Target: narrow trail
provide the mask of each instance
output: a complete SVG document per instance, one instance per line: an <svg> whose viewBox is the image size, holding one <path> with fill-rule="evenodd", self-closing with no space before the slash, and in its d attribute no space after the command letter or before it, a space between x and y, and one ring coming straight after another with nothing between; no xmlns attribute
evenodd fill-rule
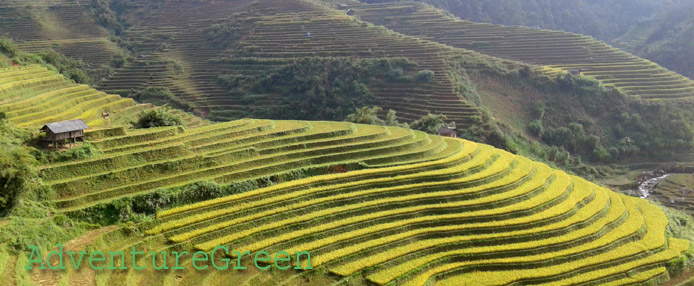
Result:
<svg viewBox="0 0 694 286"><path fill-rule="evenodd" d="M66 264L67 271L51 271L47 270L39 271L34 271L32 274L32 280L35 284L44 286L49 285L60 285L61 279L66 275L70 275L70 281L73 283L79 281L79 285L95 285L95 272L84 269L78 271L72 270L71 272ZM80 236L73 239L67 242L63 243L63 251L73 251L77 252L86 249L87 246L95 242L103 234L119 227L117 226L109 226L86 232ZM57 265L57 260L56 262L51 265Z"/></svg>

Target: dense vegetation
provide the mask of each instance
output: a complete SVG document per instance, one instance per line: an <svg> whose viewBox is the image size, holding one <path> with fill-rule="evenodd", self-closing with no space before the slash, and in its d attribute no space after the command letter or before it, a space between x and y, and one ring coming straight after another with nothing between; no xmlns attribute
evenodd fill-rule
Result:
<svg viewBox="0 0 694 286"><path fill-rule="evenodd" d="M36 54L21 52L15 42L6 38L0 37L0 53L4 54L13 59L16 64L43 64L61 73L66 77L73 80L77 83L91 83L92 80L85 71L86 67L82 61L68 58L65 56L53 50L42 51Z"/></svg>
<svg viewBox="0 0 694 286"><path fill-rule="evenodd" d="M38 171L36 159L31 154L30 148L25 146L31 141L31 134L22 130L17 129L8 123L4 113L0 112L0 190L0 215L6 215L16 206L18 198L25 192L37 188L39 183L38 178Z"/></svg>
<svg viewBox="0 0 694 286"><path fill-rule="evenodd" d="M176 126L183 125L183 121L181 117L174 114L170 113L167 107L163 107L150 110L141 113L138 121L134 123L134 126L138 128L150 128L170 126Z"/></svg>
<svg viewBox="0 0 694 286"><path fill-rule="evenodd" d="M684 108L673 105L669 108L664 106L643 106L632 102L616 89L606 88L593 79L563 73L557 76L558 87L572 96L570 100L578 105L590 115L605 121L596 127L594 122L590 122L589 131L581 122L572 122L564 126L550 120L543 121L546 103L536 107L536 120L529 124L530 131L539 136L549 145L562 147L570 152L583 156L588 159L604 162L612 162L635 155L667 158L678 154L691 152L694 148L694 127L690 123L690 113Z"/></svg>
<svg viewBox="0 0 694 286"><path fill-rule="evenodd" d="M344 120L346 116L356 109L368 105L374 104L377 100L367 86L378 81L392 82L413 81L413 77L405 73L412 68L413 64L403 59L368 59L354 60L342 58L303 58L292 62L277 69L254 77L227 75L219 78L231 92L242 92L246 90L256 93L271 93L281 95L280 104L247 115L257 117L314 120Z"/></svg>
<svg viewBox="0 0 694 286"><path fill-rule="evenodd" d="M616 44L644 57L652 60L662 65L694 79L694 51L694 3L684 1L681 5L675 5L665 12L656 16L653 20L646 22L634 27L629 33L615 40Z"/></svg>

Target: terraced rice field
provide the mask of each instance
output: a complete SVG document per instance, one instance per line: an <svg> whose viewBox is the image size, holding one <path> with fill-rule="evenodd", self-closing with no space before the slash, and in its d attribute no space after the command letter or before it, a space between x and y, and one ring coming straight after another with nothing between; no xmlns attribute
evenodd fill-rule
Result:
<svg viewBox="0 0 694 286"><path fill-rule="evenodd" d="M450 55L471 55L472 52L448 47L406 36L368 25L345 15L343 11L336 11L307 1L293 0L289 1L237 1L197 3L175 2L155 10L151 8L143 7L132 11L132 26L127 32L127 38L134 42L138 49L151 52L146 59L141 59L101 84L100 88L112 92L147 85L169 86L180 98L193 102L206 111L225 111L229 118L238 118L244 111L276 104L281 100L277 95L257 94L251 104L243 104L240 96L228 95L215 79L222 74L255 74L281 66L294 59L303 57L390 58L408 58L418 64L417 70L428 69L436 72L432 83L409 83L377 84L370 86L370 90L383 101L382 106L396 110L399 116L406 120L414 120L429 112L447 114L452 121L463 124L471 122L473 116L479 115L476 109L459 97L456 84L449 74L448 60ZM204 30L212 24L221 22L229 17L246 21L253 33L245 37L233 48L223 51L211 45L205 38ZM175 58L185 69L190 77L179 79L173 79L167 76L158 62L164 58ZM255 50L250 57L244 50ZM166 42L165 48L159 46L162 41ZM303 36L308 32L312 33L310 38Z"/></svg>
<svg viewBox="0 0 694 286"><path fill-rule="evenodd" d="M694 174L678 173L671 174L661 182L659 183L651 195L653 199L655 199L667 206L684 211L690 214L694 215Z"/></svg>
<svg viewBox="0 0 694 286"><path fill-rule="evenodd" d="M366 4L355 7L356 13L362 20L386 27L404 34L478 52L496 57L521 61L538 66L538 70L552 76L561 71L579 69L582 75L594 77L606 85L616 87L630 95L641 98L653 100L689 98L694 97L694 81L651 62L610 46L589 36L557 31L539 30L526 27L514 27L465 21L445 14L441 11L425 4L412 2L398 2L396 3Z"/></svg>
<svg viewBox="0 0 694 286"><path fill-rule="evenodd" d="M86 85L77 85L73 81L65 79L62 75L37 65L17 66L5 68L0 68L0 111L5 112L10 121L22 127L39 128L46 123L72 119L82 119L91 127L104 127L122 117L133 116L150 106L138 105L131 99L109 94L93 89ZM107 118L101 117L104 112L110 112L111 116Z"/></svg>
<svg viewBox="0 0 694 286"><path fill-rule="evenodd" d="M74 284L118 285L169 284L185 285L243 283L250 285L340 285L352 280L381 285L423 285L435 280L437 285L459 285L478 280L490 285L551 283L556 284L600 284L625 285L641 281L662 281L668 278L667 265L691 249L689 242L664 236L667 219L660 209L646 201L622 195L552 168L489 146L459 139L434 136L407 129L336 122L275 121L250 118L210 125L198 118L199 128L166 127L106 133L88 140L104 153L92 158L41 166L41 177L54 191L56 212L69 215L108 204L125 197L135 198L159 190L205 181L227 184L268 179L273 183L241 193L159 210L155 220L141 223L142 235L135 234L129 226L116 226L96 230L73 242L107 250L210 250L221 244L235 250L256 252L263 249L274 256L281 251L308 251L312 259L295 262L302 270L271 272L195 271L190 268L179 271L67 271L55 274L35 272L29 279ZM35 128L40 122L94 114L122 99L65 80L60 76L36 65L0 69L0 107L17 125ZM2 256L5 272L21 268L27 257ZM121 112L138 106L129 100ZM140 264L152 259L151 254L139 257ZM99 121L88 116L82 118L92 123ZM301 179L291 176L303 172Z"/></svg>
<svg viewBox="0 0 694 286"><path fill-rule="evenodd" d="M271 274L220 271L209 273L189 270L158 272L113 271L97 273L95 279L104 285L155 283L198 284L201 280L217 286L229 281L254 285L304 285L310 281L316 285L337 285L356 278L380 285L421 285L433 280L438 285L462 285L476 280L488 285L551 283L559 285L587 283L627 285L636 281L661 281L669 277L665 265L691 249L689 242L665 237L666 218L660 209L646 201L621 195L550 167L485 145L459 139L438 137L406 129L337 122L280 121L244 119L183 130L172 127L130 131L125 134L92 141L105 155L92 159L44 166L41 174L57 193L56 204L59 211L68 213L126 196L135 196L156 190L201 181L213 181L224 184L266 177L280 177L290 171L311 169L315 175L241 193L159 211L155 222L145 223L145 236L127 236L122 228L101 234L109 249L128 249L133 246L156 251L188 249L209 251L219 245L227 245L235 251L268 251L273 258L280 251L310 251L312 269ZM84 278L84 274L69 273L60 280L68 282ZM331 166L345 166L348 172L331 173ZM322 269L336 276L309 274ZM144 264L152 256L146 255L138 259ZM307 260L296 266L308 268Z"/></svg>
<svg viewBox="0 0 694 286"><path fill-rule="evenodd" d="M252 252L265 249L273 255L280 250L311 252L311 267L324 269L341 277L359 277L380 285L421 285L433 279L442 285L454 285L482 279L492 285L515 283L551 283L571 284L592 282L622 284L634 279L658 280L667 278L665 264L690 249L689 242L665 237L666 218L660 210L646 201L621 195L547 166L488 146L467 141L428 135L405 129L334 122L277 121L244 119L190 129L164 128L132 131L127 134L93 141L106 155L94 159L44 166L42 175L58 194L56 205L61 212L71 212L124 196L133 196L164 188L205 180L222 184L282 174L295 169L314 169L325 172L331 165L360 166L350 172L319 175L277 184L247 192L160 211L145 240L160 250L186 247L208 251L219 245L230 245L231 249ZM121 273L102 278L109 282L148 279L132 273Z"/></svg>
<svg viewBox="0 0 694 286"><path fill-rule="evenodd" d="M0 2L0 36L7 36L18 42L21 49L28 52L37 52L42 50L53 49L75 59L81 59L91 67L96 68L110 61L113 55L117 54L120 49L115 43L110 40L110 35L97 21L92 13L90 1L68 0L49 1L41 0L24 1L20 0L8 0Z"/></svg>
<svg viewBox="0 0 694 286"><path fill-rule="evenodd" d="M643 280L663 279L665 275L664 262L677 257L689 248L689 242L663 237L667 220L659 209L645 201L617 194L581 179L488 146L455 139L445 139L447 155L407 164L391 165L340 174L319 176L285 183L245 193L158 212L157 225L147 232L153 235L162 235L174 244L189 243L196 249L208 251L219 245L230 245L231 249L242 251L269 250L272 258L280 250L312 252L312 268L323 267L332 273L345 277L361 277L379 285L422 285L435 279L438 285L464 285L473 281L484 281L484 285L503 285L517 283L548 283L573 284L592 282L622 284L637 278L624 276L630 270Z"/></svg>

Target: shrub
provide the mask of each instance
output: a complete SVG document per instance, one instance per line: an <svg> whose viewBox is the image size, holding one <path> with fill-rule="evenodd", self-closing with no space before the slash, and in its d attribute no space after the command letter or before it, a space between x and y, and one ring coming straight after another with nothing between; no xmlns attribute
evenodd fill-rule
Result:
<svg viewBox="0 0 694 286"><path fill-rule="evenodd" d="M406 123L401 123L397 120L397 116L395 111L391 109L391 111L390 109L386 115L386 116L384 124L387 126L394 126L398 127L409 128L409 125Z"/></svg>
<svg viewBox="0 0 694 286"><path fill-rule="evenodd" d="M11 40L6 38L0 38L0 52L10 58L14 57L19 53L19 49L14 41Z"/></svg>
<svg viewBox="0 0 694 286"><path fill-rule="evenodd" d="M34 156L40 161L46 163L51 163L66 162L72 160L81 160L95 157L102 154L102 152L92 144L84 144L84 145L64 151L55 151L41 152L36 149Z"/></svg>
<svg viewBox="0 0 694 286"><path fill-rule="evenodd" d="M109 66L115 68L121 68L125 66L131 59L130 57L122 53L120 53L113 56L109 63Z"/></svg>
<svg viewBox="0 0 694 286"><path fill-rule="evenodd" d="M542 121L540 120L532 120L528 125L528 130L532 135L536 136L541 137L543 133L543 128Z"/></svg>
<svg viewBox="0 0 694 286"><path fill-rule="evenodd" d="M420 70L416 75L415 77L417 81L422 82L430 82L433 80L435 73L434 71L430 70Z"/></svg>
<svg viewBox="0 0 694 286"><path fill-rule="evenodd" d="M544 102L537 102L534 108L533 109L533 116L535 119L542 120L544 116L546 110L546 106Z"/></svg>
<svg viewBox="0 0 694 286"><path fill-rule="evenodd" d="M140 119L134 124L137 128L148 128L168 126L174 126L183 125L183 120L178 116L174 114L168 112L168 107L162 107L144 112L140 115Z"/></svg>
<svg viewBox="0 0 694 286"><path fill-rule="evenodd" d="M445 121L448 116L441 114L433 115L435 114L428 114L410 124L411 129L422 131L431 134L437 134L439 128L445 125Z"/></svg>
<svg viewBox="0 0 694 286"><path fill-rule="evenodd" d="M215 24L203 31L203 33L208 41L209 41L215 46L219 48L223 49L227 48L231 46L240 38L242 34L245 30L241 22L236 20L219 24Z"/></svg>
<svg viewBox="0 0 694 286"><path fill-rule="evenodd" d="M383 125L384 121L378 118L378 113L383 109L379 107L370 107L366 106L361 108L357 108L355 113L350 114L346 117L345 121L356 123L365 124L379 125Z"/></svg>
<svg viewBox="0 0 694 286"><path fill-rule="evenodd" d="M398 81L402 79L404 73L403 69L399 67L395 67L386 72L386 74L385 75L388 80L393 81Z"/></svg>
<svg viewBox="0 0 694 286"><path fill-rule="evenodd" d="M87 83L91 80L84 71L85 65L82 61L70 59L59 53L53 50L47 51L42 51L37 54L39 58L31 61L41 61L51 65L59 72L63 74L66 78L74 80L77 83Z"/></svg>

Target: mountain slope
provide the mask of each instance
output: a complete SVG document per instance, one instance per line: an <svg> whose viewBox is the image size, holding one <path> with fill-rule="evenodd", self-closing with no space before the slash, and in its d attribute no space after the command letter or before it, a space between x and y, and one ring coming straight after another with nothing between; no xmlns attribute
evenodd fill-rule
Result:
<svg viewBox="0 0 694 286"><path fill-rule="evenodd" d="M146 105L138 105L132 99L104 93L96 90L86 85L79 85L70 80L65 79L61 74L38 65L29 65L27 66L14 66L0 69L0 112L4 112L10 122L22 127L33 128L39 128L46 123L79 118L86 122L90 127L107 127L113 122L127 123L128 117L133 118L137 113L150 107ZM104 116L105 113L111 113L108 117Z"/></svg>
<svg viewBox="0 0 694 286"><path fill-rule="evenodd" d="M358 12L362 20L385 26L399 32L498 57L510 59L541 66L541 71L553 75L562 70L578 69L582 75L594 77L607 86L614 86L630 95L644 99L654 100L667 99L684 99L694 97L694 81L661 67L656 64L609 46L590 37L569 33L535 29L524 27L507 27L498 25L474 23L453 18L425 4L410 2L359 5Z"/></svg>
<svg viewBox="0 0 694 286"><path fill-rule="evenodd" d="M311 251L313 271L196 271L188 264L187 270L158 271L154 270L35 272L21 270L28 260L26 253L17 255L2 251L0 264L14 273L15 283L56 283L98 285L174 284L185 285L242 283L270 285L323 285L337 283L393 285L422 285L430 280L445 286L483 280L490 285L517 283L605 284L626 285L631 283L665 281L691 253L689 241L666 237L667 219L661 210L647 201L621 195L543 164L486 145L454 138L445 138L407 129L337 122L244 119L193 128L167 127L126 131L115 135L105 131L87 140L100 151L91 157L41 165L40 176L50 190L42 196L51 207L47 221L100 223L107 226L123 221L137 222L88 232L65 244L76 251L90 247L107 251L138 249L144 251L212 250L216 245L229 245L235 250L279 252ZM2 86L4 94L23 94L26 101L41 99L43 95L28 93L33 87L21 78L10 77ZM36 219L17 213L0 227L1 233L25 220ZM11 121L21 126L35 126L34 121L52 119L47 117L28 119L12 116ZM135 259L140 266L153 258L150 253ZM42 75L42 70L27 66L27 74ZM0 107L12 113L11 102L0 102ZM17 72L21 67L7 67L0 72ZM97 93L94 100L109 99L109 95ZM341 278L321 274L329 271ZM57 237L46 237L58 244Z"/></svg>
<svg viewBox="0 0 694 286"><path fill-rule="evenodd" d="M478 115L472 107L458 96L446 62L448 55L454 53L469 54L469 52L459 51L395 34L386 30L366 26L337 11L306 1L285 1L278 3L270 1L198 3L173 2L152 13L149 6L130 9L124 16L132 25L125 36L147 55L99 85L102 89L118 92L139 88L145 84L167 86L181 98L197 105L196 109L220 119L234 119L245 115L266 116L274 111L268 109L282 105L283 96L274 92L267 94L248 86L241 87L241 92L232 92L220 82L221 77L243 78L254 83L278 69L306 58L329 61L336 59L407 59L416 66L400 72L406 75L422 70L432 70L435 77L429 82L419 82L412 80L391 81L384 84L376 80L366 84L382 107L395 109L405 120L414 120L428 112L445 113L455 122L466 123L473 116ZM211 24L229 25L246 31L236 36L240 39L226 47L215 46L210 40ZM171 59L185 71L171 77L164 62ZM150 44L154 39L152 33L170 43L163 49ZM169 23L177 11L186 11L185 16ZM166 25L167 29L159 30L160 25ZM205 21L195 15L205 15Z"/></svg>
<svg viewBox="0 0 694 286"><path fill-rule="evenodd" d="M111 34L100 24L98 19L92 10L93 1L65 0L41 0L35 1L7 0L0 4L0 36L5 36L16 40L22 49L28 52L35 52L48 49L53 49L61 53L76 59L80 59L87 63L91 69L95 69L109 62L113 56L119 53L121 49L116 43L111 40Z"/></svg>

